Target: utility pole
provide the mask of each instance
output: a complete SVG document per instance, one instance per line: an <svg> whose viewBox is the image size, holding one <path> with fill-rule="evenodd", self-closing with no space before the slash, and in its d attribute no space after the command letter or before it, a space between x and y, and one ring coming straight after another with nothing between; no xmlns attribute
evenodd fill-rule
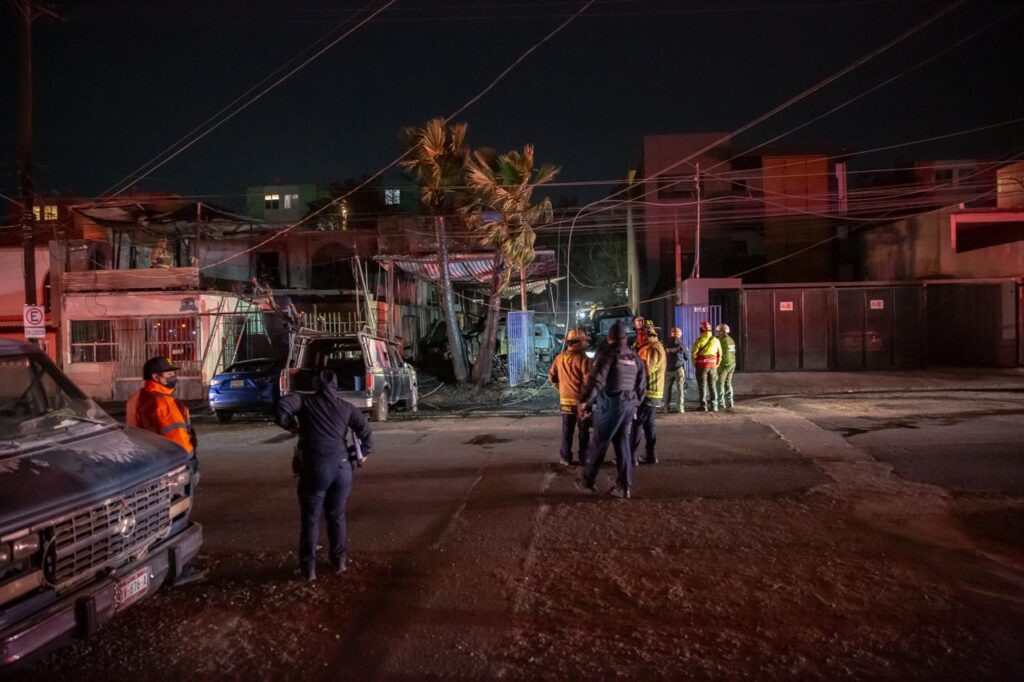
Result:
<svg viewBox="0 0 1024 682"><path fill-rule="evenodd" d="M21 228L23 248L23 263L25 298L25 305L36 305L35 249L34 190L32 179L33 113L32 72L32 48L31 25L34 18L34 9L30 0L17 0L15 7L19 17L19 36L21 67L20 72L18 101L19 107L19 136L18 141L19 175L21 194Z"/></svg>
<svg viewBox="0 0 1024 682"><path fill-rule="evenodd" d="M636 173L636 170L630 170L627 175L627 213L626 217L627 239L627 298L630 310L634 316L638 312L640 296L640 290L635 229L633 222L632 188Z"/></svg>
<svg viewBox="0 0 1024 682"><path fill-rule="evenodd" d="M699 160L695 167L696 218L695 260L694 267L694 278L700 279L700 250L701 228L701 188L700 165Z"/></svg>

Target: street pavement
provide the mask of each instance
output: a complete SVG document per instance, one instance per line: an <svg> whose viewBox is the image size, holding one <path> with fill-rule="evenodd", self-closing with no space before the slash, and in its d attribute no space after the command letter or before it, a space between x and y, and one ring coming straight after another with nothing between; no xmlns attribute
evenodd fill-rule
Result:
<svg viewBox="0 0 1024 682"><path fill-rule="evenodd" d="M660 465L639 467L632 501L585 495L572 487L576 471L557 468L557 416L419 418L375 426L376 451L357 473L349 510L351 566L347 574L304 585L293 578L298 512L289 465L294 440L267 421L200 424L202 475L195 517L206 529L202 561L212 572L206 583L165 591L121 615L91 639L51 655L23 674L51 679L249 679L524 678L779 679L793 678L1008 679L1024 674L1024 610L1024 396L1014 390L939 392L922 385L917 392L765 397L742 401L729 413L658 416ZM613 469L606 467L599 482L602 494L612 485Z"/></svg>

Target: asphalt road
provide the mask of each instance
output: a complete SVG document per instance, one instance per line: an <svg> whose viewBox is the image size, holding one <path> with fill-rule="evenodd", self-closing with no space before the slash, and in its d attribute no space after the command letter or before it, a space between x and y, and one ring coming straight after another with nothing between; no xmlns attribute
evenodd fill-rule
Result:
<svg viewBox="0 0 1024 682"><path fill-rule="evenodd" d="M377 451L357 474L349 514L352 565L348 574L305 585L293 579L298 512L289 465L293 440L268 422L200 426L202 479L194 518L206 529L202 560L212 571L207 583L166 591L126 612L91 639L47 657L24 674L56 679L300 679L460 677L564 678L784 678L795 677L1001 678L1024 675L1024 651L1020 646L1024 592L1024 396L1009 391L956 395L937 393L771 398L747 401L729 413L672 415L659 419L659 465L638 469L633 501L585 495L573 489L574 472L557 469L557 417L426 418L376 426ZM610 467L599 486L611 487Z"/></svg>

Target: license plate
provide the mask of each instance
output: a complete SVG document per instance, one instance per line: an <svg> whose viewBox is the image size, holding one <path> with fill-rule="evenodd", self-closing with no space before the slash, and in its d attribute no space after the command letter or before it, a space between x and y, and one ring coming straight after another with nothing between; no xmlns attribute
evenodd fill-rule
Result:
<svg viewBox="0 0 1024 682"><path fill-rule="evenodd" d="M148 590L149 582L149 568L147 567L130 574L117 583L117 597L116 602L118 610L122 609L145 595Z"/></svg>
<svg viewBox="0 0 1024 682"><path fill-rule="evenodd" d="M244 380L232 380L229 385L230 385L230 388L243 388L245 384Z"/></svg>

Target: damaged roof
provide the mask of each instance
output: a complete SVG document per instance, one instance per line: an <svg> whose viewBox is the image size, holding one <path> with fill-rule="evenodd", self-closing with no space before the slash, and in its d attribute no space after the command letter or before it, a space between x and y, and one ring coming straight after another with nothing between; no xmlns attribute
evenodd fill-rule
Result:
<svg viewBox="0 0 1024 682"><path fill-rule="evenodd" d="M448 271L452 282L459 284L488 284L493 274L495 258L491 253L462 253L449 255ZM420 279L436 283L440 275L439 256L432 255L423 257L405 256L378 256L374 258L386 269L390 269L392 265ZM537 250L533 261L527 269L527 280L547 280L557 276L557 259L553 250Z"/></svg>

